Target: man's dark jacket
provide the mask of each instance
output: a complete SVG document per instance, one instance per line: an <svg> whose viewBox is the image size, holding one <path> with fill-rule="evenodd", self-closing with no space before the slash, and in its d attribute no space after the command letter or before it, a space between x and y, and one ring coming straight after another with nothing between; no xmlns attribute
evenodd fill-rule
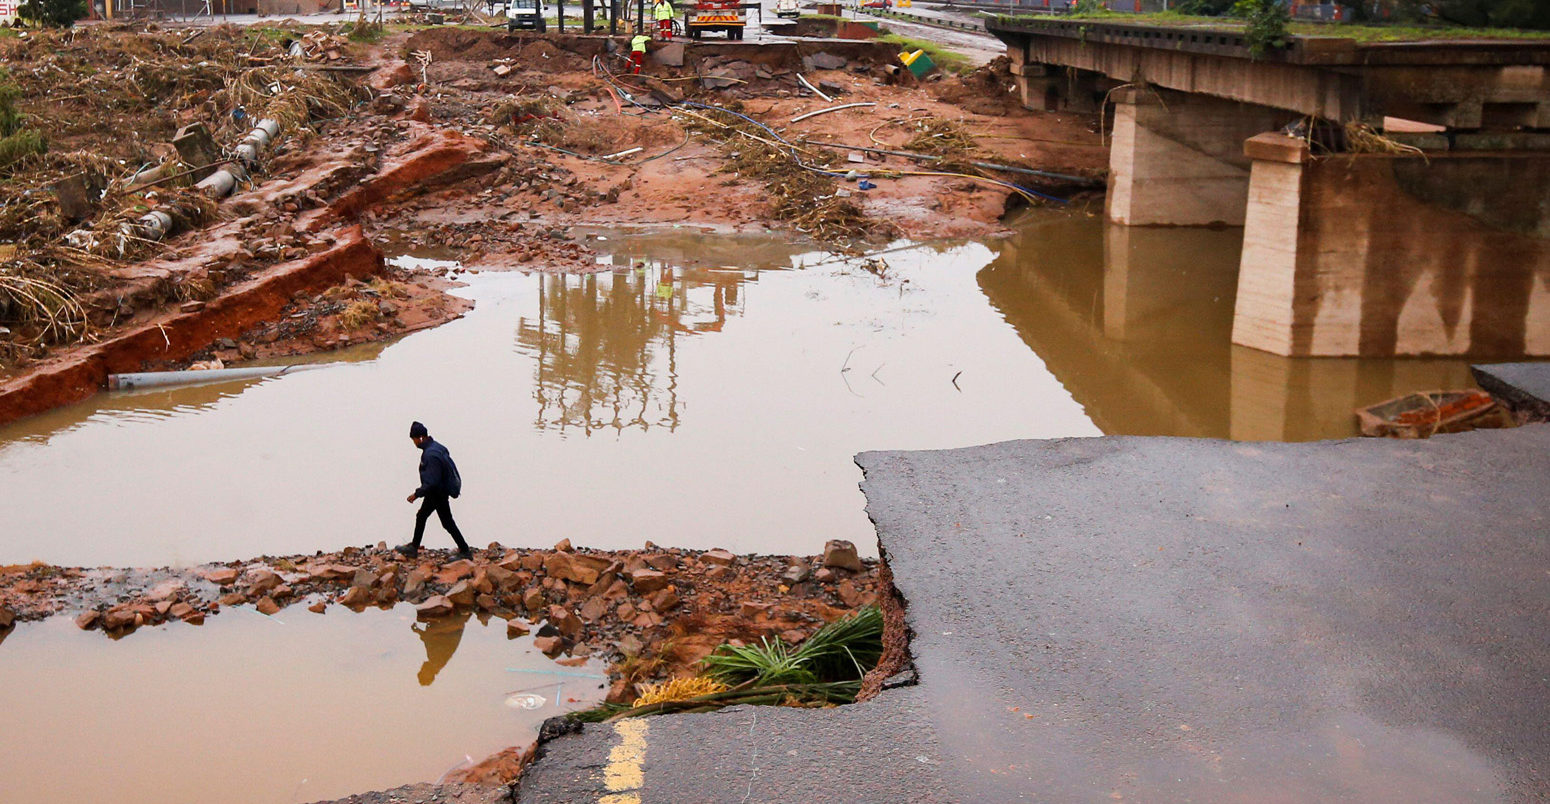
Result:
<svg viewBox="0 0 1550 804"><path fill-rule="evenodd" d="M422 455L419 466L421 485L416 491L418 496L425 497L434 492L444 493L453 498L457 498L461 491L461 479L455 464L445 446L428 437L422 448Z"/></svg>

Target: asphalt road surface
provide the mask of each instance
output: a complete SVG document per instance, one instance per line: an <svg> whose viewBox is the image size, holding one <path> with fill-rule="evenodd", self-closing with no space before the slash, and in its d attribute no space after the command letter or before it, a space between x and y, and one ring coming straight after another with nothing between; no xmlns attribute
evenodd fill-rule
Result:
<svg viewBox="0 0 1550 804"><path fill-rule="evenodd" d="M1550 639L1550 501L1550 424L1414 441L1364 440L1302 444L1256 444L1169 438L1108 438L1013 442L958 450L862 454L869 508L907 608L919 685L886 692L873 702L830 710L738 709L714 714L655 718L633 735L606 724L552 741L518 788L521 802L1234 801L1532 801L1550 798Z"/></svg>

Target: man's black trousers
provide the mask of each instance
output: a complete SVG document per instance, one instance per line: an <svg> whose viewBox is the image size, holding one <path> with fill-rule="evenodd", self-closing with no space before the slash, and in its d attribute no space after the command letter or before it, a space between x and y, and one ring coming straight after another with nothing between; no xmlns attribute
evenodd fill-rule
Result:
<svg viewBox="0 0 1550 804"><path fill-rule="evenodd" d="M445 492L433 491L422 497L422 505L417 514L413 542L415 549L420 546L427 521L433 512L437 515L442 525L452 537L460 551L467 551L468 548L457 525L452 517L449 498Z"/></svg>

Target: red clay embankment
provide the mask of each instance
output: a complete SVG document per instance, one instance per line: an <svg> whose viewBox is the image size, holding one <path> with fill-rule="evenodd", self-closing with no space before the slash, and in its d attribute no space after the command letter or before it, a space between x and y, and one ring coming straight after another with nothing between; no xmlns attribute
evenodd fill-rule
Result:
<svg viewBox="0 0 1550 804"><path fill-rule="evenodd" d="M105 386L108 374L138 371L148 361L164 362L182 360L222 337L238 337L246 330L277 315L297 292L316 292L344 281L346 276L363 277L380 273L385 265L383 254L365 238L359 226L342 230L333 248L299 260L277 266L262 276L237 285L198 310L157 319L96 344L79 349L54 363L31 370L24 376L0 384L0 425L88 398Z"/></svg>

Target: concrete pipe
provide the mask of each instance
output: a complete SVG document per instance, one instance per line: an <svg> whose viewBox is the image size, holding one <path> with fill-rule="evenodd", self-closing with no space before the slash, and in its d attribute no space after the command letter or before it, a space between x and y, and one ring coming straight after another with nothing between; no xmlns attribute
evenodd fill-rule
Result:
<svg viewBox="0 0 1550 804"><path fill-rule="evenodd" d="M185 385L279 376L302 371L326 368L344 364L339 363L303 364L283 366L257 366L223 369L109 374L108 387L112 390L124 390Z"/></svg>
<svg viewBox="0 0 1550 804"><path fill-rule="evenodd" d="M182 167L182 163L175 159L170 159L157 165L146 168L135 174L128 182L126 186L134 187L146 182L156 181L172 175Z"/></svg>
<svg viewBox="0 0 1550 804"><path fill-rule="evenodd" d="M216 171L196 184L195 187L207 196L214 199L224 198L234 192L239 178L228 169L222 169Z"/></svg>
<svg viewBox="0 0 1550 804"><path fill-rule="evenodd" d="M174 221L169 213L159 210L155 210L145 214L134 224L127 225L134 230L126 233L137 234L143 238L151 240L160 240L171 233Z"/></svg>

